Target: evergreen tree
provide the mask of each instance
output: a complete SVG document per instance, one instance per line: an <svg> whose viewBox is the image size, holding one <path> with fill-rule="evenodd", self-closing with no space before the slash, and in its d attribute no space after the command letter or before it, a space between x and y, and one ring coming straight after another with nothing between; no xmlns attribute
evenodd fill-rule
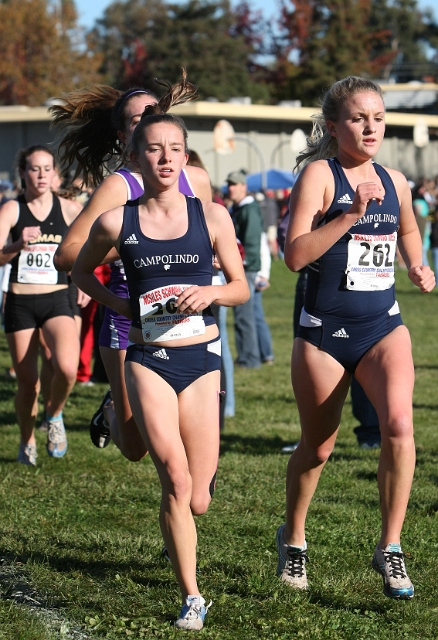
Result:
<svg viewBox="0 0 438 640"><path fill-rule="evenodd" d="M165 3L160 0L117 0L106 9L104 16L97 24L92 34L95 50L102 53L104 59L102 70L109 83L123 88L137 84L153 87L154 77L174 81L179 75L181 65L187 68L190 80L197 85L202 99L212 97L222 101L232 96L249 96L255 101L266 102L270 100L267 86L257 82L258 67L252 64L252 56L258 52L257 46L261 43L256 28L259 18L252 16L248 3L242 3L238 12L232 11L228 0L207 1L191 0L184 4Z"/></svg>
<svg viewBox="0 0 438 640"><path fill-rule="evenodd" d="M398 82L406 82L416 79L421 80L426 75L438 77L437 66L429 58L430 51L434 48L436 53L438 28L430 11L419 11L417 0L394 0L390 3L386 0L374 0L370 17L370 28L379 31L385 30L388 35L385 39L373 39L371 54L375 62L376 77L387 79L391 76Z"/></svg>
<svg viewBox="0 0 438 640"><path fill-rule="evenodd" d="M324 89L334 81L348 75L359 75L380 79L387 79L392 75L399 83L415 79L437 79L437 56L438 28L430 11L419 12L417 0L283 0L279 34L274 39L273 51L276 61L268 75L274 95L279 99L301 99L304 104L313 105Z"/></svg>
<svg viewBox="0 0 438 640"><path fill-rule="evenodd" d="M372 70L368 54L369 46L369 33L367 25L371 9L371 0L288 0L283 0L281 25L282 30L276 44L279 63L274 70L273 77L278 99L288 99L299 98L306 104L313 105L323 90L329 86L332 82L348 75L370 75ZM281 74L276 78L277 70Z"/></svg>

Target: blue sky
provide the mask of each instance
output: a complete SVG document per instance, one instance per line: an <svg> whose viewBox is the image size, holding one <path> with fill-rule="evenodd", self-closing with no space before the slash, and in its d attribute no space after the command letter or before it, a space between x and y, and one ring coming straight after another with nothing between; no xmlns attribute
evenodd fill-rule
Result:
<svg viewBox="0 0 438 640"><path fill-rule="evenodd" d="M79 16L79 23L87 28L91 28L96 20L102 16L105 9L111 2L111 0L75 0L75 2ZM274 0L251 0L251 4L255 7L263 9L267 17L271 17L276 12L277 6L277 2ZM434 8L435 14L438 20L438 11L436 5L436 0L419 0L418 5L423 8L428 7Z"/></svg>

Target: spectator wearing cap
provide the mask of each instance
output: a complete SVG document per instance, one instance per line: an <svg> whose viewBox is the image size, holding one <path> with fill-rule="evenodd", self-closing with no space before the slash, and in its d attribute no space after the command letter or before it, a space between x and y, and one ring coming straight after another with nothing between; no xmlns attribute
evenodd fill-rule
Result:
<svg viewBox="0 0 438 640"><path fill-rule="evenodd" d="M246 177L244 171L234 171L229 174L227 178L229 197L232 203L231 212L237 237L243 246L245 254L245 273L250 291L250 299L245 303L234 307L235 340L237 353L236 364L241 367L254 368L261 366L261 361L254 310L255 282L261 267L260 251L263 228L263 221L259 205L252 196L247 194Z"/></svg>

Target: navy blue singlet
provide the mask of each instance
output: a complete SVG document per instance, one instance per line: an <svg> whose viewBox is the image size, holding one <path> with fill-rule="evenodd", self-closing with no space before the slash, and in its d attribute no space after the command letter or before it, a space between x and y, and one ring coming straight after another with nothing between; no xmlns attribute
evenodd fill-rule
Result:
<svg viewBox="0 0 438 640"><path fill-rule="evenodd" d="M382 182L386 194L381 205L374 202L370 204L364 216L355 223L347 233L343 236L316 261L308 265L308 279L304 306L306 311L317 316L321 314L343 318L367 319L393 307L395 300L394 287L381 291L356 291L347 289L347 267L348 245L354 233L366 234L372 236L382 236L396 232L399 226L399 217L400 211L398 197L393 183L387 171L375 162L374 167ZM355 192L350 185L337 158L327 160L335 180L335 193L332 204L319 222L318 226L326 224L350 208ZM366 256L362 259L365 264L373 256Z"/></svg>
<svg viewBox="0 0 438 640"><path fill-rule="evenodd" d="M120 256L125 269L133 317L132 327L141 328L140 319L139 296L160 287L176 284L186 284L202 286L211 285L212 279L214 254L209 235L201 202L198 198L186 196L188 219L188 230L184 235L178 238L167 240L152 239L143 234L140 227L138 209L139 200L126 203L124 210L123 222L120 239ZM205 325L211 325L215 322L210 309L203 312Z"/></svg>

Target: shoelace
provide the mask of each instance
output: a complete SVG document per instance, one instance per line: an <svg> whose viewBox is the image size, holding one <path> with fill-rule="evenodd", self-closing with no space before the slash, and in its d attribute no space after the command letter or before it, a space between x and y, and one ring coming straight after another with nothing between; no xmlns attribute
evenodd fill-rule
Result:
<svg viewBox="0 0 438 640"><path fill-rule="evenodd" d="M304 574L304 566L306 561L309 562L309 560L305 550L303 551L297 551L287 548L287 554L289 559L286 562L286 569L289 575L293 577L302 577Z"/></svg>
<svg viewBox="0 0 438 640"><path fill-rule="evenodd" d="M389 568L390 575L394 578L400 578L402 579L407 577L407 575L403 559L406 555L402 552L388 552L384 551L383 553L387 564Z"/></svg>
<svg viewBox="0 0 438 640"><path fill-rule="evenodd" d="M49 425L48 429L49 433L48 436L51 443L57 443L65 441L65 431L61 422L62 421L49 421Z"/></svg>
<svg viewBox="0 0 438 640"><path fill-rule="evenodd" d="M204 618L213 601L209 601L211 602L206 606L194 603L191 603L189 607L187 612L184 617L186 619L195 619L201 616L202 616L202 609L204 608L205 612L204 613Z"/></svg>

